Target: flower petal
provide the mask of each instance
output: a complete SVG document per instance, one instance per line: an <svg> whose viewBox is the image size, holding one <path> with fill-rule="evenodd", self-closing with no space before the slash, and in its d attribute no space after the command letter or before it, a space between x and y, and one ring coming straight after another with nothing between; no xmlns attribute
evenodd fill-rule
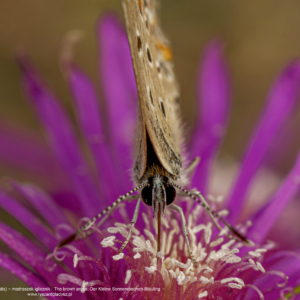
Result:
<svg viewBox="0 0 300 300"><path fill-rule="evenodd" d="M43 279L29 270L7 255L3 253L0 252L0 266L4 268L8 271L12 273L23 281L29 286L33 288L48 288L49 286L45 284ZM64 298L53 296L47 296L47 299L51 299L55 300L62 299Z"/></svg>
<svg viewBox="0 0 300 300"><path fill-rule="evenodd" d="M280 272L288 277L288 281L287 286L291 287L295 287L299 285L300 263L300 253L299 248L296 252L286 251L277 252L264 261L264 266L267 272L265 273L253 283L256 286L264 293L267 299L276 299L280 298L280 289L275 289L276 285L279 284L284 283L284 279L280 276L276 275ZM245 299L253 299L253 293L250 289L246 294ZM271 291L267 293L268 288L271 288ZM270 274L267 274L269 270Z"/></svg>
<svg viewBox="0 0 300 300"><path fill-rule="evenodd" d="M252 219L252 225L247 232L247 237L257 243L262 243L276 221L280 216L290 201L294 199L295 195L299 192L300 182L300 152L299 152L297 160L294 166L273 197L263 208L258 211Z"/></svg>
<svg viewBox="0 0 300 300"><path fill-rule="evenodd" d="M31 184L20 184L14 181L11 181L12 185L20 192L22 196L28 200L37 210L54 230L58 224L70 224L66 217L63 214L61 210L57 205L51 198L50 196L43 191L37 187Z"/></svg>
<svg viewBox="0 0 300 300"><path fill-rule="evenodd" d="M102 119L100 115L100 109L96 92L92 83L88 77L77 67L73 64L69 66L67 73L70 86L75 101L77 114L81 129L92 153L96 166L100 180L102 190L104 191L106 205L117 199L121 192L118 188L121 182L117 183L118 173L115 172L114 165L112 158L110 155L107 142L104 134L104 130L102 126ZM114 189L110 188L114 185Z"/></svg>
<svg viewBox="0 0 300 300"><path fill-rule="evenodd" d="M48 271L44 268L44 264L46 260L46 254L39 249L31 242L19 233L11 228L5 224L0 222L0 239L5 243L22 258L33 268L42 276L49 282L53 285L57 284L56 279L57 275L63 271L65 271L57 264L56 267L53 271Z"/></svg>
<svg viewBox="0 0 300 300"><path fill-rule="evenodd" d="M78 261L90 261L95 263L101 272L104 278L104 280L103 284L107 286L108 288L110 285L111 279L108 272L106 267L100 260L90 256L79 256L78 259Z"/></svg>
<svg viewBox="0 0 300 300"><path fill-rule="evenodd" d="M80 217L81 215L81 211L82 209L78 199L77 198L76 194L66 191L53 191L55 192L51 192L51 196L55 201L61 208L65 208L71 211L75 214Z"/></svg>
<svg viewBox="0 0 300 300"><path fill-rule="evenodd" d="M57 245L57 241L45 227L41 221L36 217L28 210L14 199L0 192L0 205L16 219L21 223L29 230L43 243L47 246L49 250L53 250Z"/></svg>
<svg viewBox="0 0 300 300"><path fill-rule="evenodd" d="M67 116L57 100L41 81L38 75L26 58L20 56L19 61L23 74L23 81L25 90L31 103L36 110L38 115L46 130L49 142L58 160L72 180L74 187L80 200L86 216L92 217L102 204L96 188L82 155L70 122Z"/></svg>
<svg viewBox="0 0 300 300"><path fill-rule="evenodd" d="M276 136L280 128L284 122L293 112L298 99L300 82L300 62L296 61L287 66L279 76L272 88L267 99L265 106L247 147L243 160L230 196L228 199L228 208L231 213L228 218L230 222L234 223L236 220L242 208L249 185L256 172L261 165L263 160L272 141Z"/></svg>
<svg viewBox="0 0 300 300"><path fill-rule="evenodd" d="M122 193L128 192L132 185L128 172L132 167L132 152L135 128L137 120L137 92L134 81L134 76L127 36L124 30L115 17L111 16L106 16L99 21L98 28L98 32L99 46L101 51L100 56L100 72L103 85L103 90L106 101L109 125L108 128L108 134L113 142L113 155L117 170L123 176L122 183L123 181Z"/></svg>
<svg viewBox="0 0 300 300"><path fill-rule="evenodd" d="M64 188L69 188L69 182L55 158L51 152L49 146L37 135L29 130L1 121L0 126L0 156L1 166L6 165L16 170L20 170L26 172L27 177L29 172L34 176L38 176L39 180L43 178L51 188L55 187Z"/></svg>
<svg viewBox="0 0 300 300"><path fill-rule="evenodd" d="M198 79L198 107L196 119L197 123L192 136L190 148L191 158L195 158L196 156L200 156L200 162L192 181L192 187L197 187L202 193L206 194L208 175L212 161L216 154L225 131L228 119L230 100L230 88L228 71L223 56L221 43L218 41L213 41L208 44L205 50L202 64L199 70Z"/></svg>
<svg viewBox="0 0 300 300"><path fill-rule="evenodd" d="M298 248L297 252L299 257L294 256L290 256L282 257L277 262L272 264L272 269L282 271L287 277L288 275L288 286L295 287L299 285L300 283L300 276L299 278L300 270L300 261L299 256L300 258L300 252ZM268 259L265 263L266 266L268 263ZM288 251L283 251L286 252Z"/></svg>

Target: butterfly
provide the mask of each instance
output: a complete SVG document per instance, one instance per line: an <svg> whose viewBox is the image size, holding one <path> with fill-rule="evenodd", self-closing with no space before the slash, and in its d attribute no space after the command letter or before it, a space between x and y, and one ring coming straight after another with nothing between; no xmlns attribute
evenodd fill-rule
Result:
<svg viewBox="0 0 300 300"><path fill-rule="evenodd" d="M194 266L197 265L190 246L185 218L182 209L174 203L176 196L188 196L199 203L209 214L217 227L222 230L217 220L221 221L234 235L226 233L230 238L240 240L247 244L250 243L247 239L215 212L211 209L199 191L189 191L182 187L188 183L187 174L197 166L199 159L197 158L184 170L183 165L182 150L183 142L179 111L179 89L174 75L171 49L168 41L159 27L156 11L156 3L152 0L122 0L128 38L134 70L138 94L138 100L139 109L136 154L134 165L134 181L136 187L126 194L121 196L112 204L84 225L74 234L61 242L58 246L59 248L75 240L80 239L93 232L90 228L95 221L114 209L121 202L135 199L137 202L128 235L118 252L123 251L130 239L140 208L141 202L153 207L153 215L157 220L157 252L161 251L161 219L164 215L167 207L179 213L182 221L182 228L189 254ZM140 194L131 195L140 189Z"/></svg>

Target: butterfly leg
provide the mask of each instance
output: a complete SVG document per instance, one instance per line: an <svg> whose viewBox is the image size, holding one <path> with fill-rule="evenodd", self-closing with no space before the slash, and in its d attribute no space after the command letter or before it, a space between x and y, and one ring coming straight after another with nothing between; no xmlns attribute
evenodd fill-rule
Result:
<svg viewBox="0 0 300 300"><path fill-rule="evenodd" d="M212 210L211 210L209 205L205 199L199 191L190 191L190 194L200 198L203 203L204 203L205 207L203 206L205 210L206 211L208 212L211 218L215 225L219 230L220 231L222 231L222 227L220 225L217 221L213 213L216 213ZM180 192L176 194L179 196L186 196L186 193L184 192Z"/></svg>
<svg viewBox="0 0 300 300"><path fill-rule="evenodd" d="M216 212L211 209L203 196L200 191L192 191L193 194L198 197L205 206L209 208L210 209L206 209L214 223L219 230L221 232L223 229L217 220L218 218L235 236L232 235L226 232L224 234L229 238L238 241L242 241L246 244L244 245L249 245L252 243L241 234L233 227L226 221ZM200 203L199 200L196 202ZM238 239L236 238L237 236L238 238Z"/></svg>
<svg viewBox="0 0 300 300"><path fill-rule="evenodd" d="M193 254L191 250L190 245L188 238L188 234L187 229L186 222L182 208L174 204L169 204L171 205L167 206L175 211L179 212L181 217L182 225L183 232L185 239L189 254L194 266L194 268L197 268L197 264Z"/></svg>
<svg viewBox="0 0 300 300"><path fill-rule="evenodd" d="M127 201L127 199L132 200L132 197L129 197L131 194L138 190L143 188L148 185L148 183L146 184L142 184L139 186L133 189L126 194L121 196L114 202L109 206L101 212L91 219L84 225L80 228L72 235L68 237L58 244L57 249L58 249L70 243L75 240L80 239L83 234L84 237L84 231L89 230L90 227L94 224L96 220L110 212L115 209L118 204L122 201Z"/></svg>
<svg viewBox="0 0 300 300"><path fill-rule="evenodd" d="M178 185L173 183L168 183L172 186L175 187L181 191L182 192L177 194L180 195L186 195L190 197L198 203L204 208L206 212L208 212L214 223L219 230L222 231L223 229L218 222L217 219L221 221L234 235L234 236L228 233L225 233L226 236L237 241L242 241L245 245L249 246L253 245L251 244L253 243L240 233L216 212L212 210L201 193L200 191L189 191Z"/></svg>
<svg viewBox="0 0 300 300"><path fill-rule="evenodd" d="M113 213L117 208L117 206L116 206L109 211L104 216L96 225L98 227L100 227ZM84 239L89 236L95 232L95 229L88 229L90 230L86 230L81 233L80 236L76 237L76 240L79 240ZM138 199L139 195L131 195L127 197L122 201L131 202Z"/></svg>
<svg viewBox="0 0 300 300"><path fill-rule="evenodd" d="M137 220L138 215L142 199L141 196L138 200L131 223L130 229L126 238L126 239L119 250L118 249L118 253L121 253L128 243L131 237L134 226Z"/></svg>

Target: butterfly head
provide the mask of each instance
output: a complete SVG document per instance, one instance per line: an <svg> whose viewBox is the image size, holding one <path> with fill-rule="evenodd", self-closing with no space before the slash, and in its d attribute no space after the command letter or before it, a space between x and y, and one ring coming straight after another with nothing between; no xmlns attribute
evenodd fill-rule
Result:
<svg viewBox="0 0 300 300"><path fill-rule="evenodd" d="M168 184L169 180L168 178L157 173L156 175L147 179L149 184L149 186L144 187L141 193L142 201L147 205L153 207L153 216L156 217L159 206L161 207L161 211L165 214L165 209L166 205L170 205L175 199L176 195L176 191L174 187Z"/></svg>

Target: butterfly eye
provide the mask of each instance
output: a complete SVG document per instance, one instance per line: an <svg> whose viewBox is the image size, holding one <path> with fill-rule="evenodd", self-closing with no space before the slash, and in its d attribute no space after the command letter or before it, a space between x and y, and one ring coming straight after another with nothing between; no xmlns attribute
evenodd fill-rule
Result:
<svg viewBox="0 0 300 300"><path fill-rule="evenodd" d="M143 189L141 193L141 196L144 203L149 206L152 206L152 188L151 186L147 186L144 188Z"/></svg>
<svg viewBox="0 0 300 300"><path fill-rule="evenodd" d="M172 204L175 199L176 195L176 191L174 187L165 184L166 198L166 205L168 205Z"/></svg>
<svg viewBox="0 0 300 300"><path fill-rule="evenodd" d="M161 110L164 115L165 119L166 117L166 113L163 101L162 102L162 98L159 97L160 107Z"/></svg>

